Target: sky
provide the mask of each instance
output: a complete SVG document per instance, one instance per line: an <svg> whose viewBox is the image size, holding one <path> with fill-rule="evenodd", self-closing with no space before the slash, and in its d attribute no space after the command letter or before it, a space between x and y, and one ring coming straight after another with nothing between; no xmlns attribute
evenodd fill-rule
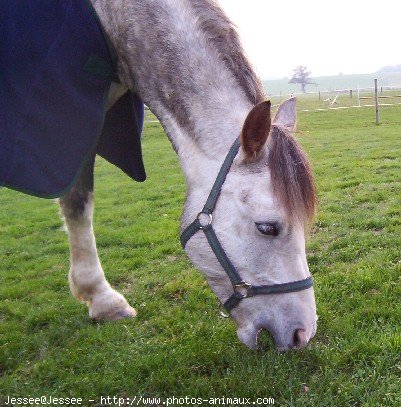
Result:
<svg viewBox="0 0 401 407"><path fill-rule="evenodd" d="M299 65L306 65L311 72L311 76L318 76L359 73L372 73L384 66L401 64L401 1L389 0L374 1L348 0L296 0L217 0L238 28L246 53L263 79L291 77L293 69Z"/></svg>

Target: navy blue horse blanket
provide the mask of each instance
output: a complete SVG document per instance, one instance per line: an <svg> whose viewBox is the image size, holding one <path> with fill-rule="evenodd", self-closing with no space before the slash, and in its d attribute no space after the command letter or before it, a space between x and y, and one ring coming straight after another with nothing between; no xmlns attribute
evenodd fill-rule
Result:
<svg viewBox="0 0 401 407"><path fill-rule="evenodd" d="M63 195L74 185L87 161L96 153L120 168L136 181L143 181L146 177L143 165L140 140L144 117L144 106L141 100L129 91L106 113L106 106L111 81L119 81L115 73L116 61L115 54L101 26L89 0L1 0L0 5L0 184L38 197L55 197Z"/></svg>

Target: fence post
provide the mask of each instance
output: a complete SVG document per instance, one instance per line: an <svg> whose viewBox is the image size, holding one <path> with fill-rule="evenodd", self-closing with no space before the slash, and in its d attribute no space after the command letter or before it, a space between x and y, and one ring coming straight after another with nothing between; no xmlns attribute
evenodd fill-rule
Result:
<svg viewBox="0 0 401 407"><path fill-rule="evenodd" d="M357 90L358 98L358 106L361 107L360 98L360 91L359 86Z"/></svg>
<svg viewBox="0 0 401 407"><path fill-rule="evenodd" d="M353 96L353 92L351 88L350 90L350 96L351 100Z"/></svg>
<svg viewBox="0 0 401 407"><path fill-rule="evenodd" d="M319 100L321 100L321 92L319 90Z"/></svg>
<svg viewBox="0 0 401 407"><path fill-rule="evenodd" d="M376 125L379 125L380 121L379 114L378 97L378 88L377 84L378 80L376 79L374 79L375 87L375 102L376 120Z"/></svg>

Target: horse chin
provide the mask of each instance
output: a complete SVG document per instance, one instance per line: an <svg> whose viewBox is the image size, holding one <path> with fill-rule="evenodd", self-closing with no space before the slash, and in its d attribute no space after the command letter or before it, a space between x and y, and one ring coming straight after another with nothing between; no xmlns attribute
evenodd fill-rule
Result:
<svg viewBox="0 0 401 407"><path fill-rule="evenodd" d="M256 350L257 348L258 329L255 328L257 327L251 326L246 326L244 327L240 327L237 329L237 333L238 339L250 349L252 350Z"/></svg>

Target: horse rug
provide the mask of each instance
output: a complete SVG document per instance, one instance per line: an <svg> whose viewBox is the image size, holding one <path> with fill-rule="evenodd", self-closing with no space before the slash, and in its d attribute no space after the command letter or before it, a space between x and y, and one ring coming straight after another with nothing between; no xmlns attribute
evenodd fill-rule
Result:
<svg viewBox="0 0 401 407"><path fill-rule="evenodd" d="M112 82L117 81L115 52L103 30L89 0L7 0L0 2L0 185L41 197L57 197L63 195L74 185L87 161L96 153L118 167L135 181L144 181L146 176L143 164L140 139L144 121L144 106L141 100L130 91L124 94L112 108L106 112L108 93Z"/></svg>

